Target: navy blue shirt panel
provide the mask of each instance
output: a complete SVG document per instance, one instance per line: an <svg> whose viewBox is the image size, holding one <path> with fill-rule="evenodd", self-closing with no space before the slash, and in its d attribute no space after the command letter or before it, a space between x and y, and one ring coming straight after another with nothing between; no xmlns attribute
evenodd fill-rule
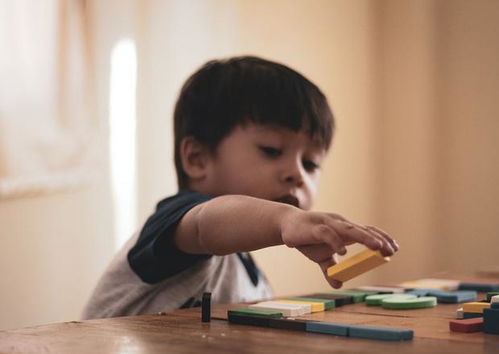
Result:
<svg viewBox="0 0 499 354"><path fill-rule="evenodd" d="M186 269L201 260L211 257L211 255L188 254L178 249L174 242L173 238L176 227L181 219L189 210L198 205L211 199L211 197L189 190L182 190L178 194L160 201L157 205L155 213L147 220L141 231L137 242L130 250L128 254L128 261L131 268L144 282L152 284L157 283Z"/></svg>

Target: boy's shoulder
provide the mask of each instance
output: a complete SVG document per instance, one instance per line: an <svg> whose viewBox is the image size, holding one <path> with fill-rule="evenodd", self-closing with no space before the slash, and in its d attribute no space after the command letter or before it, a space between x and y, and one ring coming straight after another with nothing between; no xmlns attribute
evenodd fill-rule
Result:
<svg viewBox="0 0 499 354"><path fill-rule="evenodd" d="M172 209L179 208L187 204L196 203L207 201L211 199L212 197L194 190L188 189L181 189L178 193L171 196L165 198L158 202L156 206L156 212L161 211L167 209Z"/></svg>

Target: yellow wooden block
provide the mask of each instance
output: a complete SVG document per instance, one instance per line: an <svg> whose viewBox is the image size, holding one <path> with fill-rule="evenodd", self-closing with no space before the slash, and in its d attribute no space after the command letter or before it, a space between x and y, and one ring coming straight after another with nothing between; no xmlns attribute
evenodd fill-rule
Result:
<svg viewBox="0 0 499 354"><path fill-rule="evenodd" d="M313 302L294 300L280 299L276 301L283 302L292 303L303 304L307 304L311 305L311 311L314 312L320 312L325 311L325 307L324 303L317 302Z"/></svg>
<svg viewBox="0 0 499 354"><path fill-rule="evenodd" d="M463 306L463 312L483 313L483 309L485 308L489 308L490 307L490 303L478 302L470 302L468 303L464 303Z"/></svg>
<svg viewBox="0 0 499 354"><path fill-rule="evenodd" d="M364 273L376 267L389 261L390 257L385 257L378 251L367 249L351 257L336 265L329 267L327 271L328 277L339 281L344 282Z"/></svg>
<svg viewBox="0 0 499 354"><path fill-rule="evenodd" d="M407 288L412 288L437 289L447 291L453 291L458 289L459 285L459 281L455 280L442 279L428 278L423 279L419 279L410 281L406 281L398 285Z"/></svg>

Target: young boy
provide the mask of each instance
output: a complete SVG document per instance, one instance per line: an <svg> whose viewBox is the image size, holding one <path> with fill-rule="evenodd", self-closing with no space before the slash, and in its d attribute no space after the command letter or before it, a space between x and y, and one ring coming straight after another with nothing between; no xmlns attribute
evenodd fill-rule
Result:
<svg viewBox="0 0 499 354"><path fill-rule="evenodd" d="M153 313L198 305L203 292L211 292L213 303L243 302L271 297L272 293L266 279L258 270L247 252L266 247L283 244L296 248L319 266L332 287L339 288L341 283L328 279L326 269L335 263L335 254L345 255L345 246L357 242L388 256L398 250L397 242L377 227L355 224L336 214L309 211L315 196L320 173L320 166L330 145L334 128L334 120L326 99L317 87L300 74L283 65L254 57L237 57L232 59L210 61L188 79L181 91L175 110L175 161L180 193L161 201L140 232L132 237L113 261L99 282L84 312L83 318L94 318Z"/></svg>

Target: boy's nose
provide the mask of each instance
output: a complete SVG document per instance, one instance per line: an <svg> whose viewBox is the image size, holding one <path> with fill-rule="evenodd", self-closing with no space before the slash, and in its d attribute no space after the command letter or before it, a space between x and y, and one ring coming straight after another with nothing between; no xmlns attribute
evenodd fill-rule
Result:
<svg viewBox="0 0 499 354"><path fill-rule="evenodd" d="M289 168L283 175L283 179L286 184L290 184L294 185L298 187L301 187L304 183L301 169L297 166L292 167L294 168Z"/></svg>
<svg viewBox="0 0 499 354"><path fill-rule="evenodd" d="M301 178L297 178L293 176L289 176L285 178L287 183L296 185L297 187L301 187L303 184L303 179Z"/></svg>

